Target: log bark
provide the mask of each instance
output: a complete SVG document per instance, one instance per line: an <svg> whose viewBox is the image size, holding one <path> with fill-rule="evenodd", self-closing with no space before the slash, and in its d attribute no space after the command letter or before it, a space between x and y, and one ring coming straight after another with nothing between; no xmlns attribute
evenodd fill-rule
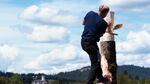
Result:
<svg viewBox="0 0 150 84"><path fill-rule="evenodd" d="M115 41L101 41L100 44L101 49L100 47L101 57L101 65L103 70L102 70L105 75L107 72L108 71L104 69L109 69L107 70L111 73L112 77L112 81L111 84L117 84L117 69L116 54L116 50Z"/></svg>

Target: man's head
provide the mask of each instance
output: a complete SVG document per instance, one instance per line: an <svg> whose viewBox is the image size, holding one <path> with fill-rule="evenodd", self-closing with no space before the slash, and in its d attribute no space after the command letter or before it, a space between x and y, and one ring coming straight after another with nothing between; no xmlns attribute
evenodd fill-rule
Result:
<svg viewBox="0 0 150 84"><path fill-rule="evenodd" d="M107 15L109 11L109 7L106 5L101 5L99 8L99 15L103 18L105 18Z"/></svg>

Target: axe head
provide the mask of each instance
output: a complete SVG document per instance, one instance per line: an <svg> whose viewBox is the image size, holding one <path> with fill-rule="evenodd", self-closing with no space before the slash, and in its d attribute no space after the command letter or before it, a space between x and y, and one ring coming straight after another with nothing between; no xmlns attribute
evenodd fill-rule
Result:
<svg viewBox="0 0 150 84"><path fill-rule="evenodd" d="M119 24L115 25L115 26L113 30L120 29L122 28L123 24Z"/></svg>

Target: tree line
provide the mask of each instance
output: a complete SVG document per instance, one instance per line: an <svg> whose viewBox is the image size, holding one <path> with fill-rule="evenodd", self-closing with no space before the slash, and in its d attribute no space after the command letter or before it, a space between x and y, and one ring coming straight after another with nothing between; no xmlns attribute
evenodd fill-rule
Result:
<svg viewBox="0 0 150 84"><path fill-rule="evenodd" d="M48 82L48 84L85 84L86 82L85 80L81 81L82 80L72 80L59 77L60 78L53 76L55 75L46 75L41 73L37 74L31 73L25 74L21 74L9 72L1 72L0 70L0 84L31 84L33 80L38 79L40 79L41 75L45 75L46 79ZM140 79L140 77L136 76L134 77L131 75L127 73L129 72L125 71L124 70L123 74L118 74L117 80L117 84L150 84L150 79ZM78 77L80 77L79 75Z"/></svg>

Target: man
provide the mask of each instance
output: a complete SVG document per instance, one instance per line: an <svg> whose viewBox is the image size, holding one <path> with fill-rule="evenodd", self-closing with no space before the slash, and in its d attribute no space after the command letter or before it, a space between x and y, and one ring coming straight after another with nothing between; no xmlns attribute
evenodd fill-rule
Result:
<svg viewBox="0 0 150 84"><path fill-rule="evenodd" d="M100 64L100 56L99 49L97 45L97 41L98 42L100 37L104 34L106 29L108 25L108 24L104 19L108 13L109 11L109 7L105 5L103 5L99 7L99 13L94 12L92 11L88 12L84 19L83 24L84 26L84 30L82 34L81 45L84 51L86 51L88 53L91 63L91 69L89 73L87 84L93 84L93 83L97 77L97 83L105 83L106 81L105 77L104 79L102 75L102 70Z"/></svg>

